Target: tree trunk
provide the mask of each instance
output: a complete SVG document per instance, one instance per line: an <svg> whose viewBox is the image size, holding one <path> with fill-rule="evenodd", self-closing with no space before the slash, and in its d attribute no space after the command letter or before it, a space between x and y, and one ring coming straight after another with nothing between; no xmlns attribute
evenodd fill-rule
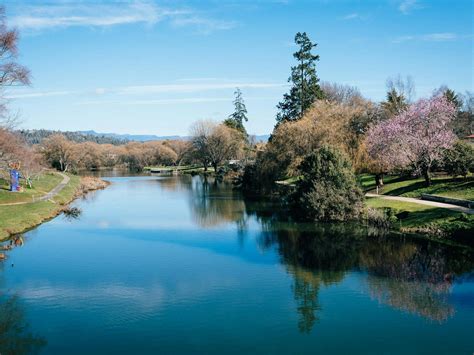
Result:
<svg viewBox="0 0 474 355"><path fill-rule="evenodd" d="M426 187L427 186L431 186L432 181L431 180L431 176L430 169L428 168L423 168L423 170L422 174L425 180Z"/></svg>
<svg viewBox="0 0 474 355"><path fill-rule="evenodd" d="M377 173L379 174L375 174L375 178L376 186L378 187L382 187L384 185L383 178L383 173Z"/></svg>

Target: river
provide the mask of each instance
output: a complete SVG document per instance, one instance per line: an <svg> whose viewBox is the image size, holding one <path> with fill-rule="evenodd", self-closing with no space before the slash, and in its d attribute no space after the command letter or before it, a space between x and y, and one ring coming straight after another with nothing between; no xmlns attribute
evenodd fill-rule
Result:
<svg viewBox="0 0 474 355"><path fill-rule="evenodd" d="M58 217L25 234L23 238L24 244L8 252L8 260L0 264L0 353L91 354L102 353L125 354L189 354L193 353L218 354L256 353L269 354L359 353L388 354L472 354L474 347L474 256L472 249L444 244L417 238L378 234L357 225L314 225L291 222L271 204L245 200L228 185L196 176L130 176L107 178L113 183L108 189L92 193L74 203L82 212L78 218Z"/></svg>

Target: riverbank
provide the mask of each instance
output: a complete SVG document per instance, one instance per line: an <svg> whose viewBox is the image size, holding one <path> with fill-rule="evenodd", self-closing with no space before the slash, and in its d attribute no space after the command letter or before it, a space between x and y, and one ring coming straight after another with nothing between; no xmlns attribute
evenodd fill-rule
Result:
<svg viewBox="0 0 474 355"><path fill-rule="evenodd" d="M466 178L454 178L447 176L438 176L433 178L432 186L426 187L423 179L411 179L393 175L389 175L384 178L385 185L377 192L381 195L375 196L375 175L363 174L358 176L360 186L368 195L365 200L366 207L386 211L393 216L392 229L403 233L414 233L437 238L451 239L474 245L474 238L470 237L474 232L474 215L462 212L460 207L453 205L452 209L426 205L427 201L418 200L424 194L474 201L474 176L470 175ZM275 183L284 188L293 186L301 177L294 177ZM401 201L391 200L386 197L401 197ZM403 201L404 198L409 198L413 201Z"/></svg>
<svg viewBox="0 0 474 355"><path fill-rule="evenodd" d="M419 199L423 194L432 194L438 196L455 198L473 201L474 180L472 176L465 179L456 179L444 176L440 176L433 179L433 183L430 187L426 187L422 179L403 179L394 175L385 180L385 185L379 191L380 197L368 197L365 204L369 207L379 209L391 209L392 213L398 218L393 227L405 233L418 233L433 237L439 237L460 240L464 242L473 243L471 235L474 235L474 215L455 210L460 207L455 206L451 209L425 205L426 201L415 202L399 201L383 198L388 196ZM372 191L375 186L373 176L361 176L361 184L366 192Z"/></svg>
<svg viewBox="0 0 474 355"><path fill-rule="evenodd" d="M44 222L53 218L61 213L69 203L91 191L105 188L110 184L100 179L91 177L81 177L73 175L68 175L69 179L68 183L54 196L50 200L33 202L27 197L28 193L11 193L4 190L0 192L0 201L10 203L21 202L24 204L12 205L0 205L0 240L8 239L10 236L24 232L39 225ZM61 181L61 175L54 173L47 173L39 185L42 186L54 187L53 182Z"/></svg>

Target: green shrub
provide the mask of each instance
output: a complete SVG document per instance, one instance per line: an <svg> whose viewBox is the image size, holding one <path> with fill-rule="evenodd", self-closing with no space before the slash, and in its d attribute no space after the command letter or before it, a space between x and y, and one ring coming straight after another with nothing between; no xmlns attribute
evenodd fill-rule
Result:
<svg viewBox="0 0 474 355"><path fill-rule="evenodd" d="M293 203L292 207L298 217L310 220L327 221L342 221L360 218L363 208L363 194L357 183L353 170L349 161L336 150L329 147L323 147L305 157L299 168L302 174L302 178L296 183L296 189L292 199Z"/></svg>
<svg viewBox="0 0 474 355"><path fill-rule="evenodd" d="M367 225L381 229L391 229L398 220L395 211L391 208L383 208L379 209L375 208L367 208Z"/></svg>
<svg viewBox="0 0 474 355"><path fill-rule="evenodd" d="M461 141L459 141L454 144L453 148L446 150L443 161L445 171L453 177L460 176L466 177L470 171L474 171L474 150L471 145L468 144Z"/></svg>

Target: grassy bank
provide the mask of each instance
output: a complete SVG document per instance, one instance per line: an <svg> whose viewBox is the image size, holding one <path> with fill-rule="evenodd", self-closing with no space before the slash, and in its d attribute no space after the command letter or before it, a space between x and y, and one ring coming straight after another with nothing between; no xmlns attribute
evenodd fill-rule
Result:
<svg viewBox="0 0 474 355"><path fill-rule="evenodd" d="M59 174L52 172L46 172L37 178L33 180L33 188L28 188L24 187L24 191L20 193L9 193L9 183L1 178L0 181L0 204L8 203L25 202L29 202L33 201L33 198L37 198L44 195L50 191L61 182L63 178Z"/></svg>
<svg viewBox="0 0 474 355"><path fill-rule="evenodd" d="M87 191L105 187L102 183L96 186L91 182L86 181L86 185L84 185L84 179L70 174L70 182L50 201L46 201L10 206L0 206L0 240L3 240L14 234L21 233L38 225L45 221L58 215L68 203ZM12 202L22 202L26 199L23 193L11 193L4 190L0 192L0 199L6 203L5 201ZM55 173L48 174L41 178L44 179L42 187L48 186L51 187L47 192L56 186L63 178Z"/></svg>
<svg viewBox="0 0 474 355"><path fill-rule="evenodd" d="M447 209L427 206L414 203L386 200L378 198L366 198L366 206L379 209L389 208L400 217L396 223L392 227L405 233L418 233L433 236L447 238L470 244L474 243L472 236L474 233L474 215L469 215Z"/></svg>
<svg viewBox="0 0 474 355"><path fill-rule="evenodd" d="M474 176L471 175L466 178L454 178L446 176L442 176L434 177L431 186L425 186L424 179L408 179L397 176L386 176L384 179L384 186L379 191L380 194L396 196L419 198L423 194L429 194L460 199L474 200ZM373 175L367 174L363 174L358 177L361 185L365 191L375 190L375 181Z"/></svg>
<svg viewBox="0 0 474 355"><path fill-rule="evenodd" d="M464 238L474 232L474 216L465 214L447 209L439 208L413 203L372 198L367 198L366 206L379 209L390 208L401 217L395 227L404 232L414 232L447 237ZM470 176L466 179L443 176L435 177L431 186L427 187L423 179L404 179L398 176L385 176L384 185L378 192L384 195L418 198L423 194L430 194L468 200L474 200L474 177ZM373 175L366 174L358 177L361 185L366 192L375 189L375 181Z"/></svg>

